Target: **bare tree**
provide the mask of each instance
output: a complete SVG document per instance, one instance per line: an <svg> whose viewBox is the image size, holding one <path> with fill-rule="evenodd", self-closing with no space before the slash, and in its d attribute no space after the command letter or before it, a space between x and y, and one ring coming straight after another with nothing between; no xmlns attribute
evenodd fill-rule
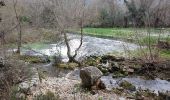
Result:
<svg viewBox="0 0 170 100"><path fill-rule="evenodd" d="M76 59L75 59L78 53L78 52L82 45L83 41L83 31L85 16L85 1L83 0L52 0L50 1L48 6L51 7L51 11L52 10L55 17L56 24L55 24L57 29L60 33L64 35L64 39L67 49L67 55L69 59L69 62L74 62L80 64ZM66 30L71 28L80 28L81 35L80 39L80 43L77 49L72 54L72 50L70 45L69 42L68 34ZM44 3L46 3L45 1Z"/></svg>
<svg viewBox="0 0 170 100"><path fill-rule="evenodd" d="M18 39L17 44L18 48L17 53L21 54L20 53L21 49L20 51L21 48L22 40L21 41L22 37L22 30L21 21L18 14L16 6L17 6L17 0L13 0L13 6L15 14L16 19L18 24L18 31L19 31L18 35Z"/></svg>

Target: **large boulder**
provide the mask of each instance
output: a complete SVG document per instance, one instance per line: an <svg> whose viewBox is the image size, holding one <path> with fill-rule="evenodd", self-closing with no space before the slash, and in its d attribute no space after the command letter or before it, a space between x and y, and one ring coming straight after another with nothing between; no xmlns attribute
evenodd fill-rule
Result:
<svg viewBox="0 0 170 100"><path fill-rule="evenodd" d="M97 68L92 66L88 67L87 67L80 70L80 79L81 77L83 87L90 88L95 85L96 85L97 82L99 78L102 78L100 77L104 74Z"/></svg>

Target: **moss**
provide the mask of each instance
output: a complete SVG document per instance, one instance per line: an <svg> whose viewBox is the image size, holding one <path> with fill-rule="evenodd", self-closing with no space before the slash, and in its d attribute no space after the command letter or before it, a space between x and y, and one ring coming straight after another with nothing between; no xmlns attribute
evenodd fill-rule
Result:
<svg viewBox="0 0 170 100"><path fill-rule="evenodd" d="M98 100L103 100L103 97L99 96L101 97L98 97Z"/></svg>
<svg viewBox="0 0 170 100"><path fill-rule="evenodd" d="M58 66L58 68L69 69L74 69L79 66L77 65L79 64L73 63L60 63L62 64L58 64L57 68Z"/></svg>
<svg viewBox="0 0 170 100"><path fill-rule="evenodd" d="M124 89L122 88L113 88L112 91L116 94L121 95L124 91Z"/></svg>
<svg viewBox="0 0 170 100"><path fill-rule="evenodd" d="M101 66L97 66L98 69L104 74L108 73L108 69Z"/></svg>
<svg viewBox="0 0 170 100"><path fill-rule="evenodd" d="M86 65L93 66L97 66L99 63L101 58L99 57L88 57L88 58L84 60L84 64Z"/></svg>
<svg viewBox="0 0 170 100"><path fill-rule="evenodd" d="M116 71L118 72L114 72L112 75L113 78L125 77L127 74L126 73L121 71Z"/></svg>
<svg viewBox="0 0 170 100"><path fill-rule="evenodd" d="M32 56L23 55L19 56L20 60L24 60L25 62L36 63L44 63L46 62L42 60L41 57L36 56Z"/></svg>
<svg viewBox="0 0 170 100"><path fill-rule="evenodd" d="M136 89L136 87L127 81L125 80L122 82L121 82L119 86L124 88L125 89L133 91L137 90Z"/></svg>
<svg viewBox="0 0 170 100"><path fill-rule="evenodd" d="M154 99L159 100L157 95L156 94L151 92L148 90L140 90L135 93L135 98L138 99L144 97L149 99L149 98L153 100L153 99L156 100ZM162 100L161 98L160 100Z"/></svg>

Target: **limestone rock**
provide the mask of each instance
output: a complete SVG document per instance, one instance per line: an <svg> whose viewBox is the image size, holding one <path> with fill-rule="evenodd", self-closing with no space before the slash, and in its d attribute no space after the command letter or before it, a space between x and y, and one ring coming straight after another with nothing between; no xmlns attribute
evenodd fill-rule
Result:
<svg viewBox="0 0 170 100"><path fill-rule="evenodd" d="M97 68L92 66L88 67L87 67L80 70L80 77L82 81L82 85L87 88L91 88L94 84L95 85L99 78L103 75L101 71Z"/></svg>

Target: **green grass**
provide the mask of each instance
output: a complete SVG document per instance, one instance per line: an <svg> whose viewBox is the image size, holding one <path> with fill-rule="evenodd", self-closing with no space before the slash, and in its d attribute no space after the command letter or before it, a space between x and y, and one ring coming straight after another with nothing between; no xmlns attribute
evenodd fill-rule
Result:
<svg viewBox="0 0 170 100"><path fill-rule="evenodd" d="M132 28L84 28L83 32L84 32L85 35L89 35L107 38L120 39L126 41L132 42L134 43L138 43L138 42L142 45L147 45L149 42L149 37L147 35L147 29L141 28L134 28L136 29ZM158 40L158 36L151 35L150 40L150 44L152 45L156 44ZM152 28L149 30L151 33L152 34L159 34L160 30ZM170 37L166 38L168 37L161 37L161 40L166 40L170 41ZM136 39L136 35L138 38L140 39ZM168 30L167 28L166 30Z"/></svg>
<svg viewBox="0 0 170 100"><path fill-rule="evenodd" d="M130 50L131 57L144 57L144 55L149 54L149 49L147 48L142 48L144 49L139 49L131 51ZM162 49L161 49L158 54L157 50L159 49L153 49L152 47L152 54L155 54L153 55L157 54L161 57L160 58L166 59L170 59L170 50Z"/></svg>
<svg viewBox="0 0 170 100"><path fill-rule="evenodd" d="M35 49L44 49L49 47L49 44L41 43L33 43L29 44L24 44L24 47Z"/></svg>
<svg viewBox="0 0 170 100"><path fill-rule="evenodd" d="M160 54L161 56L161 57L165 58L170 59L170 50L161 50Z"/></svg>
<svg viewBox="0 0 170 100"><path fill-rule="evenodd" d="M134 32L132 28L84 28L84 32L85 34L98 36L107 37L120 38L131 37L134 33Z"/></svg>

